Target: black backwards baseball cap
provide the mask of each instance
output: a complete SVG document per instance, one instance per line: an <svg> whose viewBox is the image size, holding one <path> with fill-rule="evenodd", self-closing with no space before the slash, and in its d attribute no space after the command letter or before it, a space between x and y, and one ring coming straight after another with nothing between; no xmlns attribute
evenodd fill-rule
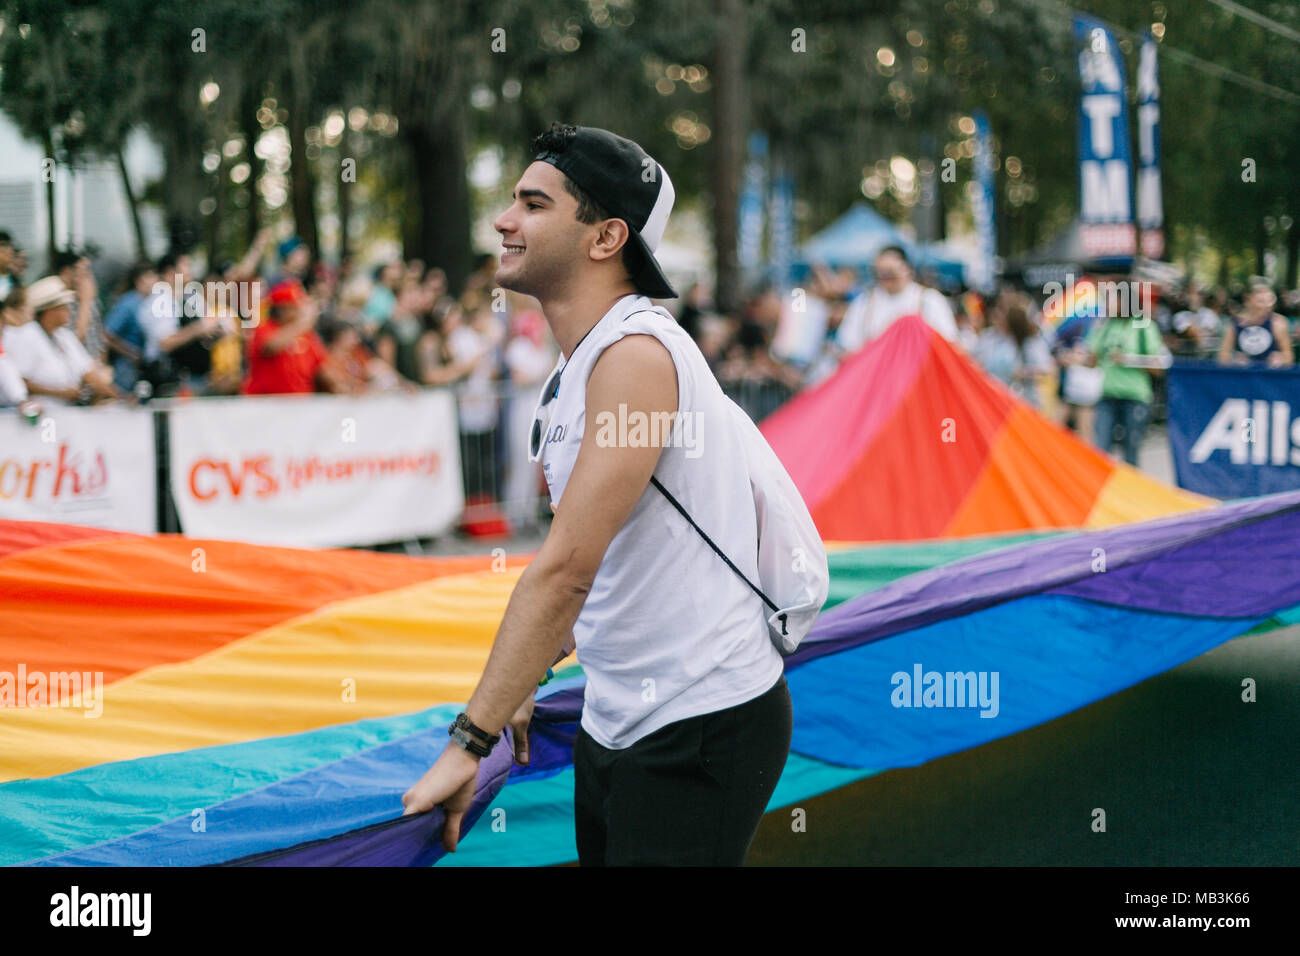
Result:
<svg viewBox="0 0 1300 956"><path fill-rule="evenodd" d="M568 144L561 149L543 149L533 159L551 164L566 175L614 218L623 219L630 228L629 242L640 267L631 278L640 294L659 299L677 298L678 294L668 282L654 256L660 242L675 199L675 191L667 172L635 142L598 128L552 124L551 132L568 138Z"/></svg>

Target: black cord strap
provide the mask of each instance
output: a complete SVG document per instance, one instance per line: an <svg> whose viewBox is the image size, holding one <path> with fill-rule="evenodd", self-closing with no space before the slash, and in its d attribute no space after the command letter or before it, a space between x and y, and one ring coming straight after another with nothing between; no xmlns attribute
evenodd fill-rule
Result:
<svg viewBox="0 0 1300 956"><path fill-rule="evenodd" d="M715 544L671 493L666 489L656 476L652 475L650 481L691 525L716 554L764 601L766 605L774 611L780 610L776 604L760 589L751 582L734 564L720 548ZM779 618L782 623L782 633L786 635L786 614L781 614Z"/></svg>
<svg viewBox="0 0 1300 956"><path fill-rule="evenodd" d="M757 594L772 611L779 611L778 606L760 589L749 580L699 526L685 509L663 485L656 476L652 475L650 481L691 525L716 554ZM783 635L787 634L787 614L781 613L778 618L781 622ZM624 322L633 315L646 313L659 315L652 310L639 310L624 316Z"/></svg>

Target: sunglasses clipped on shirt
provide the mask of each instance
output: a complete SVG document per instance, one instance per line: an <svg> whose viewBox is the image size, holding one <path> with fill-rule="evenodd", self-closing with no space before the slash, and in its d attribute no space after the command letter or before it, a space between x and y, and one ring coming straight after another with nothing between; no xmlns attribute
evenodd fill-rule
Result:
<svg viewBox="0 0 1300 956"><path fill-rule="evenodd" d="M553 401L557 396L562 371L564 366L560 365L552 373L548 379L542 393L543 397L536 411L530 438L530 461L539 461L541 452L543 438L548 429Z"/></svg>
<svg viewBox="0 0 1300 956"><path fill-rule="evenodd" d="M537 410L530 438L530 461L540 461L543 440L548 430L553 400L557 397L562 373L586 339L601 323L597 322L590 327L577 342L569 356L551 373L542 392L543 398Z"/></svg>

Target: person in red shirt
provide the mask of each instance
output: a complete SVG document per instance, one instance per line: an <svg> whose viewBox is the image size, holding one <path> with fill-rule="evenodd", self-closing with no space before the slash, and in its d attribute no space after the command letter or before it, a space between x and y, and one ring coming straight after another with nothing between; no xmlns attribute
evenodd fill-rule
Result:
<svg viewBox="0 0 1300 956"><path fill-rule="evenodd" d="M244 394L277 394L310 393L318 390L341 393L354 393L358 390L331 360L315 328L318 313L315 305L298 280L288 280L274 286L269 295L267 319L254 330L248 345L248 374L242 389Z"/></svg>

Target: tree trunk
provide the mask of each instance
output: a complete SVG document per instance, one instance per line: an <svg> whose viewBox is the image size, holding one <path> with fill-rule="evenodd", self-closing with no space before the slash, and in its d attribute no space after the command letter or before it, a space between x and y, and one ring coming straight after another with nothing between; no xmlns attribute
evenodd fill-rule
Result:
<svg viewBox="0 0 1300 956"><path fill-rule="evenodd" d="M466 175L466 134L462 114L451 110L444 125L438 126L422 116L402 123L401 129L407 143L416 194L412 244L409 240L404 251L406 258L420 258L429 266L440 266L446 273L449 289L460 291L469 274L471 235L469 196Z"/></svg>
<svg viewBox="0 0 1300 956"><path fill-rule="evenodd" d="M314 259L320 254L315 203L315 178L306 153L307 147L305 133L309 117L310 89L310 75L307 68L305 46L302 39L291 33L290 46L290 106L287 126L290 140L291 156L291 191L296 233L311 251Z"/></svg>
<svg viewBox="0 0 1300 956"><path fill-rule="evenodd" d="M1163 183L1161 187L1161 224L1158 228L1162 235L1163 252L1161 258L1165 261L1173 261L1172 245L1173 233L1172 229L1174 220L1171 218L1169 209L1164 202ZM1140 249L1140 235L1139 237L1139 251Z"/></svg>
<svg viewBox="0 0 1300 956"><path fill-rule="evenodd" d="M115 151L118 168L131 219L135 243L136 256L137 260L143 260L147 258L147 252L138 207L138 201L131 183L124 156L122 143L119 143Z"/></svg>
<svg viewBox="0 0 1300 956"><path fill-rule="evenodd" d="M342 173L342 163L351 156L351 131L349 126L345 125L339 151L339 169L335 171L336 179L338 215L339 223L339 246L338 253L340 266L348 259L350 252L350 239L349 235L352 207L352 190L355 183L344 180Z"/></svg>
<svg viewBox="0 0 1300 956"><path fill-rule="evenodd" d="M48 225L47 234L47 252L48 260L46 272L52 271L55 257L57 252L56 227L55 172L57 165L52 137L49 128L44 128L43 133L43 144L46 158L50 165L50 171L43 177L45 181L46 209Z"/></svg>
<svg viewBox="0 0 1300 956"><path fill-rule="evenodd" d="M1294 222L1287 233L1286 244L1285 280L1287 289L1296 289L1298 282L1298 267L1300 267L1300 222Z"/></svg>
<svg viewBox="0 0 1300 956"><path fill-rule="evenodd" d="M245 88L239 109L239 124L245 140L246 159L250 167L250 174L246 182L249 193L245 234L247 246L251 246L262 225L259 193L257 187L263 171L264 163L255 153L255 145L263 130L255 117L261 103L262 89L249 86Z"/></svg>
<svg viewBox="0 0 1300 956"><path fill-rule="evenodd" d="M713 219L716 271L715 299L717 308L725 314L736 314L742 306L741 278L737 247L738 235L738 196L747 121L744 87L745 15L740 0L714 0L713 97L714 134L712 155Z"/></svg>
<svg viewBox="0 0 1300 956"><path fill-rule="evenodd" d="M406 140L408 148L402 158L403 168L401 181L408 184L407 198L402 207L398 225L403 253L407 257L414 257L420 245L419 231L421 219L420 209L422 189L419 182L423 150L408 136ZM459 286L449 285L449 290L459 290Z"/></svg>
<svg viewBox="0 0 1300 956"><path fill-rule="evenodd" d="M163 140L166 167L165 182L167 186L164 194L168 212L169 251L190 252L199 241L196 221L198 205L207 192L207 174L201 169L202 142L188 123L182 121L175 124Z"/></svg>
<svg viewBox="0 0 1300 956"><path fill-rule="evenodd" d="M311 173L309 162L306 156L305 122L292 118L300 113L296 109L291 115L288 123L292 160L290 169L292 202L296 233L311 251L314 259L319 253L319 249L315 203L315 178Z"/></svg>
<svg viewBox="0 0 1300 956"><path fill-rule="evenodd" d="M208 219L207 258L207 269L209 273L213 270L217 263L221 259L220 242L221 223L224 212L224 194L223 181L226 170L226 161L223 154L214 175L212 196L215 204L212 212Z"/></svg>

